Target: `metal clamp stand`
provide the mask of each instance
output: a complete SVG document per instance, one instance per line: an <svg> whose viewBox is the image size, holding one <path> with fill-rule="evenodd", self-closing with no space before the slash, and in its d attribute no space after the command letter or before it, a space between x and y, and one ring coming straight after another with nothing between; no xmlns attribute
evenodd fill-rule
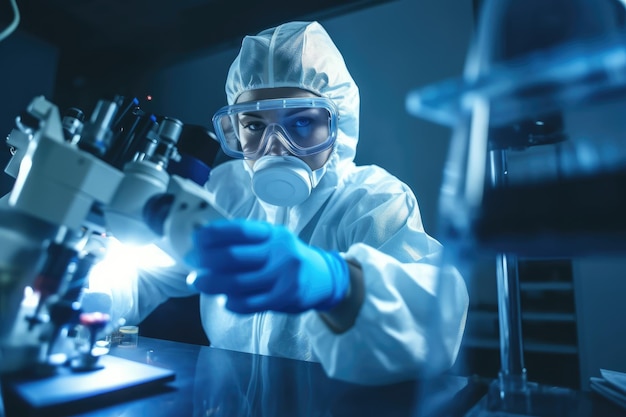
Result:
<svg viewBox="0 0 626 417"><path fill-rule="evenodd" d="M503 253L496 256L496 272L498 301L499 332L501 365L497 386L498 395L490 391L490 402L495 402L489 406L506 409L508 405L518 406L514 398L527 391L528 386L526 370L524 364L520 292L518 264L517 256ZM490 151L490 159L491 183L492 187L507 187L508 173L505 150ZM491 391L497 387L493 386ZM514 404L510 404L512 400Z"/></svg>
<svg viewBox="0 0 626 417"><path fill-rule="evenodd" d="M547 386L528 381L524 362L518 260L516 255L503 253L497 255L496 264L499 322L499 332L501 367L497 380L492 383L486 396L468 413L466 417L521 417L525 416L542 417L566 417L574 415L579 403L578 393L566 388ZM498 187L507 186L507 167L505 150L495 150L490 152L491 186Z"/></svg>

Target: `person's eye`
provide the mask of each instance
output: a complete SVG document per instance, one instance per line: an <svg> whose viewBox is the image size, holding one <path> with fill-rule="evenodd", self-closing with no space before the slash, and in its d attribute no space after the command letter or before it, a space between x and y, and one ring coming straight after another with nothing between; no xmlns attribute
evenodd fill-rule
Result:
<svg viewBox="0 0 626 417"><path fill-rule="evenodd" d="M242 125L243 129L253 132L257 132L262 131L264 130L266 126L264 123L258 122L242 122Z"/></svg>
<svg viewBox="0 0 626 417"><path fill-rule="evenodd" d="M303 118L299 118L294 121L294 126L298 128L301 128L310 126L312 122L311 119L302 117Z"/></svg>

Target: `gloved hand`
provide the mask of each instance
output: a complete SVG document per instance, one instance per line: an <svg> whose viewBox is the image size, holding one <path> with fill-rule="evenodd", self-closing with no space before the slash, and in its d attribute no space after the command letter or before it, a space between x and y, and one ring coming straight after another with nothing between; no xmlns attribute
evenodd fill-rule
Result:
<svg viewBox="0 0 626 417"><path fill-rule="evenodd" d="M347 262L336 252L329 252L307 245L285 227L258 221L242 220L219 220L196 230L193 237L194 245L184 260L197 270L197 276L194 284L199 291L211 294L225 294L227 298L226 308L239 313L250 313L268 310L290 313L299 313L310 309L329 310L344 299L350 282Z"/></svg>

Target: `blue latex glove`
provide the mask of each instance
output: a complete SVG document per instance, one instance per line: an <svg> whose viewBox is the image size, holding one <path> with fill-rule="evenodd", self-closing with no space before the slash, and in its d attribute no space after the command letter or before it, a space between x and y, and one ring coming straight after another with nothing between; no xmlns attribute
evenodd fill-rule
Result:
<svg viewBox="0 0 626 417"><path fill-rule="evenodd" d="M349 272L347 262L336 252L329 252L307 245L285 227L258 221L242 220L219 220L196 230L193 237L194 247L185 258L188 264L196 269L197 275L194 285L199 291L210 294L225 294L227 298L226 308L239 313L250 313L268 310L290 313L298 313L311 309L328 310L344 299L349 285Z"/></svg>

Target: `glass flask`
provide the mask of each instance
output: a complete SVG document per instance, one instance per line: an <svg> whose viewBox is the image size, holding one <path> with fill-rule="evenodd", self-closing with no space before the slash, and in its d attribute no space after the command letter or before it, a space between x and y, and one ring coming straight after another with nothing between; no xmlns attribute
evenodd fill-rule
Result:
<svg viewBox="0 0 626 417"><path fill-rule="evenodd" d="M501 368L499 377L477 415L557 416L570 414L577 407L573 392L540 386L527 381L523 358L517 267L517 257L567 257L623 252L626 247L626 146L626 40L624 3L617 0L483 0L462 77L410 91L405 101L409 114L452 127L452 136L439 199L439 235L446 248L445 259L465 272L476 258L486 254L496 256L497 267Z"/></svg>

